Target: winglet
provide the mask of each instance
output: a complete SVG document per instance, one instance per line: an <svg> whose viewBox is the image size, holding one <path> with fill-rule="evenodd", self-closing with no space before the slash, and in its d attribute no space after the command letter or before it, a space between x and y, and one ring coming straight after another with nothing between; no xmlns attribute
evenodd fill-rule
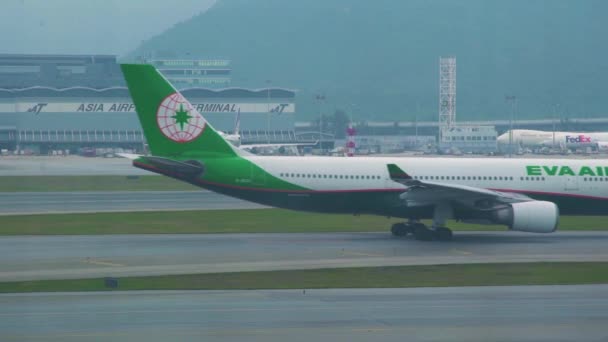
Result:
<svg viewBox="0 0 608 342"><path fill-rule="evenodd" d="M395 181L399 182L403 182L407 181L412 180L412 177L405 172L395 164L387 164L387 166L389 173L390 178Z"/></svg>

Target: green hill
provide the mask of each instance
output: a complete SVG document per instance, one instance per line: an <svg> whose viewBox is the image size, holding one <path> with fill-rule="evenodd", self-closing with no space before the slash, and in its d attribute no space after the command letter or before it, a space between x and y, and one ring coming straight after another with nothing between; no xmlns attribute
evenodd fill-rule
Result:
<svg viewBox="0 0 608 342"><path fill-rule="evenodd" d="M266 80L272 80L272 85L298 89L299 120L311 118L319 112L314 100L314 94L323 93L327 96L326 112L341 108L349 112L354 105L355 119L410 120L418 113L418 120L435 120L437 115L438 73L438 56L453 55L457 57L457 112L459 120L501 118L509 111L504 96L515 94L519 101L519 118L550 117L557 103L564 117L595 117L607 114L605 81L608 77L608 49L606 44L608 1L524 0L503 1L477 0L458 1L448 0L220 0L210 10L194 17L143 43L131 56L153 51L170 51L177 56L193 56L224 57L233 60L233 86L264 87Z"/></svg>

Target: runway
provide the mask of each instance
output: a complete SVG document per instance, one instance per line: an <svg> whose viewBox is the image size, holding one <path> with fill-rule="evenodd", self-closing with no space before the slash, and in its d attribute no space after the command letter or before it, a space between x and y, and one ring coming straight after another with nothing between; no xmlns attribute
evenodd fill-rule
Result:
<svg viewBox="0 0 608 342"><path fill-rule="evenodd" d="M576 286L463 287L459 288L367 289L307 290L259 291L168 291L89 293L56 293L0 295L0 339L4 341L182 341L186 340L223 341L242 340L255 341L531 341L605 341L608 337L608 285L581 285Z"/></svg>
<svg viewBox="0 0 608 342"><path fill-rule="evenodd" d="M143 211L176 210L232 209L248 209L263 208L263 206L253 203L218 194L204 190L199 191L125 191L95 192L24 192L14 193L0 192L0 215L25 214L54 213L110 212L119 211Z"/></svg>
<svg viewBox="0 0 608 342"><path fill-rule="evenodd" d="M71 278L88 278L108 276L118 277L151 275L325 268L342 267L471 263L554 261L608 261L608 232L557 232L553 234L531 234L505 231L501 232L456 232L454 241L448 243L430 242L394 238L389 233L247 234L121 235L99 236L0 236L0 281Z"/></svg>

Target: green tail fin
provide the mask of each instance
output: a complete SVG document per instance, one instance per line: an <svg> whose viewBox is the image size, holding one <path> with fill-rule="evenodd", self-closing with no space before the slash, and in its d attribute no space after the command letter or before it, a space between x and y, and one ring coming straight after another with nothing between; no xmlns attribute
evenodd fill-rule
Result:
<svg viewBox="0 0 608 342"><path fill-rule="evenodd" d="M121 67L140 122L142 127L152 155L159 156L182 157L203 156L232 156L236 155L235 149L217 133L198 111L151 65L135 64L122 64Z"/></svg>

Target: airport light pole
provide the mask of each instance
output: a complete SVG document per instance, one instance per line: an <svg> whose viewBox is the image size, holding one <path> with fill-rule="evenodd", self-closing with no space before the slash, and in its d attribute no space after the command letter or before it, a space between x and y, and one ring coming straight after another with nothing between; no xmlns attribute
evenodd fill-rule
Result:
<svg viewBox="0 0 608 342"><path fill-rule="evenodd" d="M319 107L319 145L321 149L322 151L323 149L323 128L322 107L322 101L325 101L326 97L322 94L317 94L316 97L315 97L318 103Z"/></svg>
<svg viewBox="0 0 608 342"><path fill-rule="evenodd" d="M417 150L419 146L418 139L418 114L420 110L420 105L417 101L416 106L416 111L414 117L415 138L415 142L414 145Z"/></svg>
<svg viewBox="0 0 608 342"><path fill-rule="evenodd" d="M553 150L552 152L553 154L556 149L556 115L558 114L559 110L559 104L556 104L554 108L553 115L553 141L552 148ZM561 120L561 115L560 118Z"/></svg>
<svg viewBox="0 0 608 342"><path fill-rule="evenodd" d="M505 96L505 101L510 102L511 104L510 122L509 127L510 125L509 132L509 158L512 158L512 154L513 144L512 146L513 140L513 121L514 117L515 105L517 100L516 96L512 95L508 96Z"/></svg>
<svg viewBox="0 0 608 342"><path fill-rule="evenodd" d="M267 88L267 124L266 139L268 144L270 144L270 140L269 136L270 130L270 117L271 113L270 106L270 88L271 80L266 80Z"/></svg>

